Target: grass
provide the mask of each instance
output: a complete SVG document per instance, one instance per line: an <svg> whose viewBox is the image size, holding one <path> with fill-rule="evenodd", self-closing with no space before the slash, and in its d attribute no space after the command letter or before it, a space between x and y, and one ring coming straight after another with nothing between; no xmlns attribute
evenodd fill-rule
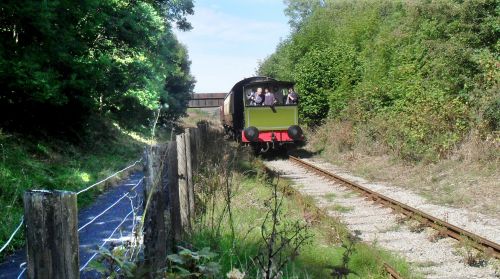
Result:
<svg viewBox="0 0 500 279"><path fill-rule="evenodd" d="M355 196L357 195L353 192L347 192L341 196L344 198L350 198L354 196Z"/></svg>
<svg viewBox="0 0 500 279"><path fill-rule="evenodd" d="M324 195L324 197L327 201L331 202L334 201L337 196L335 193L328 193Z"/></svg>
<svg viewBox="0 0 500 279"><path fill-rule="evenodd" d="M2 209L0 213L0 246L5 243L20 221L23 213L22 199L24 191L31 189L52 189L76 191L85 187L129 165L140 157L145 141L144 137L138 134L127 132L114 125L108 125L107 129L95 134L91 141L78 145L61 140L51 139L42 140L25 137L18 135L11 135L0 132L0 180L2 184L0 190L0 205ZM78 200L79 206L85 206L92 202L97 194L126 176L134 169L130 169L96 188L79 196ZM22 232L17 235L12 244L0 256L0 260L9 253L21 247L24 241Z"/></svg>
<svg viewBox="0 0 500 279"><path fill-rule="evenodd" d="M351 207L344 206L340 204L336 204L329 206L328 209L331 210L343 213L345 213L349 212L353 210L353 208Z"/></svg>
<svg viewBox="0 0 500 279"><path fill-rule="evenodd" d="M240 162L240 166L254 169L237 172L233 175L233 184L235 188L232 204L233 221L235 225L235 242L232 241L230 226L227 217L221 222L221 235L216 235L206 224L207 219L201 218L196 224L194 232L187 241L191 245L197 249L209 247L218 254L217 260L222 267L223 276L234 267L246 272L248 278L260 278L260 273L253 259L257 256L262 242L260 228L266 213L265 203L271 198L272 188L267 180L261 174L263 168L253 166L247 162ZM324 212L317 208L313 199L309 197L302 196L283 179L273 180L278 183L282 192L286 197L283 204L282 213L287 223L297 219L309 223L309 232L313 237L300 251L286 267L282 278L331 278L332 267L341 264L345 249L340 246L341 242L348 234L346 228L339 221L327 216ZM405 261L386 252L363 243L357 243L355 251L350 259L349 266L357 275L352 274L347 278L388 278L382 268L380 258L388 262L393 266L406 278L419 278L412 274L408 265ZM221 199L216 202L215 215L219 217L225 203Z"/></svg>

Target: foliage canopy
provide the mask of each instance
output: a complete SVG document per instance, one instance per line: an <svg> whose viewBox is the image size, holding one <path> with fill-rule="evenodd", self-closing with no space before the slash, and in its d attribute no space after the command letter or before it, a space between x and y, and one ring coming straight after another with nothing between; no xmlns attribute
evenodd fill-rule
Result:
<svg viewBox="0 0 500 279"><path fill-rule="evenodd" d="M394 1L386 0L370 1L366 0L340 1L285 0L293 33L278 46L275 52L260 64L259 74L278 78L295 80L301 95L300 112L303 120L310 125L320 124L328 116L338 121L345 120L352 121L356 129L364 129L377 141L384 143L405 158L414 159L443 156L458 143L474 128L485 136L498 129L500 91L499 84L500 45L498 41L500 33L499 6L496 0L466 0Z"/></svg>
<svg viewBox="0 0 500 279"><path fill-rule="evenodd" d="M101 118L112 118L126 126L135 127L147 124L152 115L152 110L156 110L161 103L168 103L170 109L164 111L171 119L183 115L188 94L193 90L194 79L189 72L189 62L186 48L179 44L172 31L172 22L185 31L191 28L185 16L193 13L193 0L150 0L134 1L112 0L54 1L8 0L0 2L0 87L2 91L0 98L0 125L9 129L23 132L40 130L44 132L72 132L77 134L85 130L91 116L97 115Z"/></svg>

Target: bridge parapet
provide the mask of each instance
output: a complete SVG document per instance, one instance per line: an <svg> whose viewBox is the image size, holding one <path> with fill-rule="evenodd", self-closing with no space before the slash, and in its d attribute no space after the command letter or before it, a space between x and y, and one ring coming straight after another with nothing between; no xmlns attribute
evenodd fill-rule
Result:
<svg viewBox="0 0 500 279"><path fill-rule="evenodd" d="M188 105L189 108L209 108L218 107L222 105L223 105L224 99L227 93L193 93L195 94L191 94L191 98Z"/></svg>

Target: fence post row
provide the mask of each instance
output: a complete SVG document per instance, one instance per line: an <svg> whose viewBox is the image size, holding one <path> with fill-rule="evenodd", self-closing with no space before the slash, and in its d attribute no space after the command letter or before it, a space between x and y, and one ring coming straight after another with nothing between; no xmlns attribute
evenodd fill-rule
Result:
<svg viewBox="0 0 500 279"><path fill-rule="evenodd" d="M150 197L149 204L144 202L146 212L144 223L144 252L146 264L153 273L165 267L167 254L173 250L174 242L182 239L183 233L192 229L192 221L195 216L195 197L193 172L199 171L201 163L204 159L204 151L207 140L211 139L211 130L206 123L199 123L198 128L187 129L185 133L176 136L176 140L166 144L153 146L144 152L144 196L146 200ZM79 279L79 251L78 228L77 194L72 192L34 190L25 192L24 199L27 260L27 278Z"/></svg>
<svg viewBox="0 0 500 279"><path fill-rule="evenodd" d="M24 210L27 263L27 278L75 279L79 279L79 251L77 197L75 192L61 191L32 190L24 192Z"/></svg>
<svg viewBox="0 0 500 279"><path fill-rule="evenodd" d="M150 259L148 263L152 270L158 270L160 262L164 262L165 252L173 248L173 242L181 240L183 233L191 229L191 221L194 216L194 193L193 170L193 161L197 162L196 158L193 160L196 148L192 148L195 142L193 130L187 129L185 133L176 135L176 140L169 142L164 146L153 146L151 152L147 151L145 157L145 198L153 191L144 226L144 235L145 255L146 259ZM165 162L163 168L159 169L161 162ZM158 177L162 177L157 181L153 180ZM155 188L154 183L159 183Z"/></svg>

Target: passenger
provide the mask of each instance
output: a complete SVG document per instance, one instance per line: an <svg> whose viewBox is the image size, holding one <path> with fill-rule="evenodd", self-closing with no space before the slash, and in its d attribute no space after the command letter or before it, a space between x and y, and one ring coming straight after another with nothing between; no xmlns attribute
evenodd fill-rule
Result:
<svg viewBox="0 0 500 279"><path fill-rule="evenodd" d="M286 100L286 104L297 104L298 102L298 94L292 89L294 88L289 88L288 93L287 99Z"/></svg>
<svg viewBox="0 0 500 279"><path fill-rule="evenodd" d="M257 92L252 90L250 93L250 94L247 95L248 105L253 106L255 106L256 105L255 100L257 94L255 93Z"/></svg>
<svg viewBox="0 0 500 279"><path fill-rule="evenodd" d="M274 93L271 93L266 87L265 92L265 96L264 105L269 106L273 106L277 101L274 95Z"/></svg>
<svg viewBox="0 0 500 279"><path fill-rule="evenodd" d="M262 91L262 88L257 88L257 92L256 90L253 101L254 104L252 105L262 105L262 104L264 100L264 95Z"/></svg>

